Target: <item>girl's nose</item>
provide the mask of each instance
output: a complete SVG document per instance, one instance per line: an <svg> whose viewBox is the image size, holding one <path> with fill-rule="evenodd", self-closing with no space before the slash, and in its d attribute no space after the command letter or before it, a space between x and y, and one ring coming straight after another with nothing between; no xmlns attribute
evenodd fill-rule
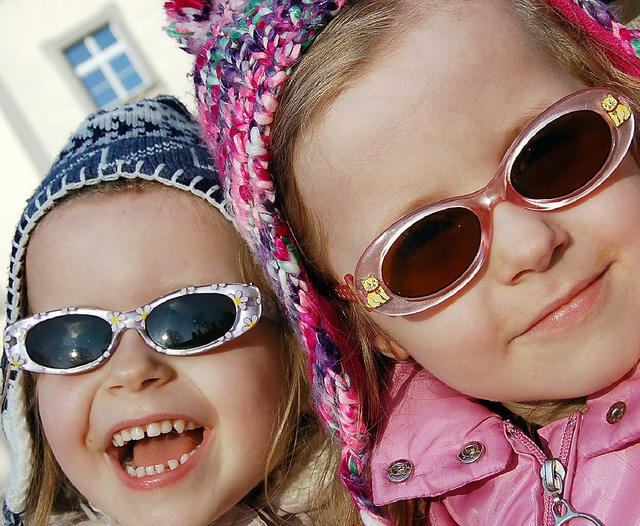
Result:
<svg viewBox="0 0 640 526"><path fill-rule="evenodd" d="M544 272L552 266L563 253L569 242L569 236L566 230L554 220L552 213L528 210L508 202L500 202L493 211L493 236L490 255L493 271L504 284L515 284L525 278L528 274Z"/></svg>
<svg viewBox="0 0 640 526"><path fill-rule="evenodd" d="M113 392L123 390L134 392L150 388L159 387L167 383L175 376L175 372L168 362L168 357L157 352L148 346L138 332L130 329L124 331L116 348L111 357L103 367L107 368L106 387Z"/></svg>

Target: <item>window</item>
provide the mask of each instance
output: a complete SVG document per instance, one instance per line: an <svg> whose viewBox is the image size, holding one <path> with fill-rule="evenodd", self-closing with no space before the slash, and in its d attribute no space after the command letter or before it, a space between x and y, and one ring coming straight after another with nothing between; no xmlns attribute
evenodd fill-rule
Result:
<svg viewBox="0 0 640 526"><path fill-rule="evenodd" d="M137 93L147 88L149 83L141 69L136 66L131 53L123 39L119 38L117 33L111 25L107 24L64 50L64 54L71 65L75 73L99 108L108 108L129 100Z"/></svg>

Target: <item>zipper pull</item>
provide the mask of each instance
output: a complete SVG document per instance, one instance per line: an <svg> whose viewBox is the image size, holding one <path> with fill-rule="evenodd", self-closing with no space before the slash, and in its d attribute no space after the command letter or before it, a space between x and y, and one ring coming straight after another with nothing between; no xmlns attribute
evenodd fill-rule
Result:
<svg viewBox="0 0 640 526"><path fill-rule="evenodd" d="M553 501L551 508L554 519L554 526L562 526L569 523L573 519L580 518L588 521L597 526L605 526L600 521L591 515L575 511L566 500L562 498L563 487L566 471L561 462L556 459L544 461L540 473L542 483L545 493L552 497Z"/></svg>

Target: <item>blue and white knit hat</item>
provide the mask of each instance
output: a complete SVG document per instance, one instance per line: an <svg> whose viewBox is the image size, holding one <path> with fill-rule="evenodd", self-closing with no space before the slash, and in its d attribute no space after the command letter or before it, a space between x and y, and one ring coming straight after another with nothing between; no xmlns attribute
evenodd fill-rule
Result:
<svg viewBox="0 0 640 526"><path fill-rule="evenodd" d="M99 111L85 119L54 162L49 173L28 201L14 236L10 261L7 297L7 323L11 323L26 315L27 310L24 277L24 260L29 239L39 221L64 197L83 188L120 179L155 181L193 194L216 208L229 219L216 171L200 136L200 130L185 107L175 98L168 96L128 104L110 111ZM1 366L7 392L2 412L2 426L11 451L12 467L3 509L5 520L10 524L23 525L21 517L25 510L25 497L32 474L32 440L27 422L22 372L9 363L3 354Z"/></svg>

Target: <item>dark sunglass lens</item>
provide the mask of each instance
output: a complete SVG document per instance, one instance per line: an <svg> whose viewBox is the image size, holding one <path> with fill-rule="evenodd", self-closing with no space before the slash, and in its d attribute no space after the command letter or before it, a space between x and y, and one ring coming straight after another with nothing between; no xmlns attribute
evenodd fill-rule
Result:
<svg viewBox="0 0 640 526"><path fill-rule="evenodd" d="M173 350L192 349L209 344L221 337L232 328L236 317L236 306L232 299L222 294L212 293L179 296L167 301L156 307L150 312L146 320L146 329L149 336L156 344L164 348Z"/></svg>
<svg viewBox="0 0 640 526"><path fill-rule="evenodd" d="M525 198L541 200L559 198L567 196L588 184L600 171L610 154L612 147L612 138L610 128L602 116L592 111L583 110L563 115L546 126L535 135L515 160L511 173L511 183L514 189Z"/></svg>
<svg viewBox="0 0 640 526"><path fill-rule="evenodd" d="M457 280L469 267L478 253L481 240L481 229L479 220L473 212L465 208L456 207L437 212L426 217L405 231L391 247L384 259L382 270L383 280L390 290L397 295L408 298L424 297L439 292Z"/></svg>
<svg viewBox="0 0 640 526"><path fill-rule="evenodd" d="M40 322L29 330L26 335L25 346L30 357L34 362L47 367L58 369L68 369L85 365L99 358L109 347L112 336L111 325L105 320L92 315L68 314Z"/></svg>

